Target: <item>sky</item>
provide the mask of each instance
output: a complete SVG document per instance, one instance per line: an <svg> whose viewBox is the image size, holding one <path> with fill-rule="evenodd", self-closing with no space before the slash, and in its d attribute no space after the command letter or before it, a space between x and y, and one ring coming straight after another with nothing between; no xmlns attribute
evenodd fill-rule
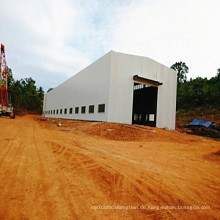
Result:
<svg viewBox="0 0 220 220"><path fill-rule="evenodd" d="M183 61L189 68L188 78L205 77L209 78L215 76L220 65L220 0L96 0L0 0L0 43L4 43L6 50L6 58L8 67L12 69L13 75L16 80L32 77L36 82L37 87L42 86L45 92L50 88L54 88L111 50L148 57L157 61L169 67L176 62Z"/></svg>

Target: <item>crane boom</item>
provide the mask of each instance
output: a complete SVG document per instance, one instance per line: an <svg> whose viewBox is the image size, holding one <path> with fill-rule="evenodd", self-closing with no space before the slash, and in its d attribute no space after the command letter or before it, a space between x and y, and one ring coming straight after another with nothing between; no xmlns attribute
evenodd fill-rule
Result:
<svg viewBox="0 0 220 220"><path fill-rule="evenodd" d="M0 84L0 90L1 104L2 108L7 107L8 107L8 93L7 78L8 80L7 71L7 67L5 53L5 48L3 44L1 44L1 58L0 65L1 63L0 68L1 72L0 75L1 79Z"/></svg>
<svg viewBox="0 0 220 220"><path fill-rule="evenodd" d="M8 98L8 76L6 60L5 51L5 47L2 43L1 45L1 49L0 64L0 116L3 115L9 115L11 119L12 118L15 118L15 113L14 115L13 109L10 105L9 107Z"/></svg>

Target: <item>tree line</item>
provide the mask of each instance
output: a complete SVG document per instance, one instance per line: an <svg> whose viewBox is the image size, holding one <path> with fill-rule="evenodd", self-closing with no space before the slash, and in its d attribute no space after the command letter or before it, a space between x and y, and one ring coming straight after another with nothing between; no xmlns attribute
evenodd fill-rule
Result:
<svg viewBox="0 0 220 220"><path fill-rule="evenodd" d="M183 62L177 62L170 67L175 70L177 73L177 110L192 110L197 108L206 109L216 108L216 109L220 110L220 67L217 71L216 76L209 79L206 78L198 77L194 79L187 80L187 74L189 69L185 63Z"/></svg>
<svg viewBox="0 0 220 220"><path fill-rule="evenodd" d="M12 71L9 67L8 69L8 84L9 98L9 102L12 103L13 107L14 107L15 111L26 111L36 113L40 113L42 112L43 104L44 92L42 87L39 87L39 88L35 85L36 81L31 78L27 78L19 80L14 80L13 76Z"/></svg>

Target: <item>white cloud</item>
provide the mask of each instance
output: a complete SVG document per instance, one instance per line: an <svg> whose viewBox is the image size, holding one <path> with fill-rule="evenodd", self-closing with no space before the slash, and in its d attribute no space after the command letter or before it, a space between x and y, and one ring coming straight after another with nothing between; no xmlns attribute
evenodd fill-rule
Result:
<svg viewBox="0 0 220 220"><path fill-rule="evenodd" d="M62 81L73 74L83 66L89 64L90 60L84 56L81 52L68 45L69 39L73 38L77 21L78 12L71 2L67 0L61 1L57 0L53 1L36 1L14 1L10 0L3 3L1 8L5 13L5 15L1 14L4 19L0 19L1 33L1 40L6 46L6 52L8 64L13 70L15 79L28 77L39 78L38 84L43 86L47 89L51 81L55 82L54 87L61 82L54 80L53 76L61 75Z"/></svg>
<svg viewBox="0 0 220 220"><path fill-rule="evenodd" d="M124 8L118 16L117 26L113 33L114 33L114 39L112 42L112 49L123 51L123 52L139 54L152 58L169 66L176 62L181 60L186 62L190 68L190 72L189 76L194 77L199 75L204 77L214 75L217 69L220 65L220 61L217 50L219 51L220 45L220 33L219 28L220 14L218 13L220 8L220 2L216 0L210 1L205 1L197 0L191 1L187 0L183 1L165 0L156 2L158 3L150 6L148 1L136 1L136 3Z"/></svg>
<svg viewBox="0 0 220 220"><path fill-rule="evenodd" d="M190 76L195 77L199 75L203 77L212 77L220 66L219 50L220 46L220 29L219 25L220 17L220 0L205 1L201 0L186 0L182 1L170 0L122 0L118 1L104 0L82 1L76 0L8 0L1 2L0 15L0 41L5 44L8 66L12 68L15 78L33 77L39 85L43 85L46 91L49 87L54 87L112 49L118 51L146 56L156 60L168 66L180 60L186 62L190 69Z"/></svg>

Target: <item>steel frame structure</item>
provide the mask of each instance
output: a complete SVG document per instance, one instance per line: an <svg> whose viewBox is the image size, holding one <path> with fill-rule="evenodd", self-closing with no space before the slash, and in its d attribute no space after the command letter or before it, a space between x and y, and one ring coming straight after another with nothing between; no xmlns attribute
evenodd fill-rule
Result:
<svg viewBox="0 0 220 220"><path fill-rule="evenodd" d="M1 48L0 65L0 97L1 107L4 108L4 107L7 108L8 106L8 88L7 84L8 78L7 68L5 52L5 48L3 44L1 44Z"/></svg>

